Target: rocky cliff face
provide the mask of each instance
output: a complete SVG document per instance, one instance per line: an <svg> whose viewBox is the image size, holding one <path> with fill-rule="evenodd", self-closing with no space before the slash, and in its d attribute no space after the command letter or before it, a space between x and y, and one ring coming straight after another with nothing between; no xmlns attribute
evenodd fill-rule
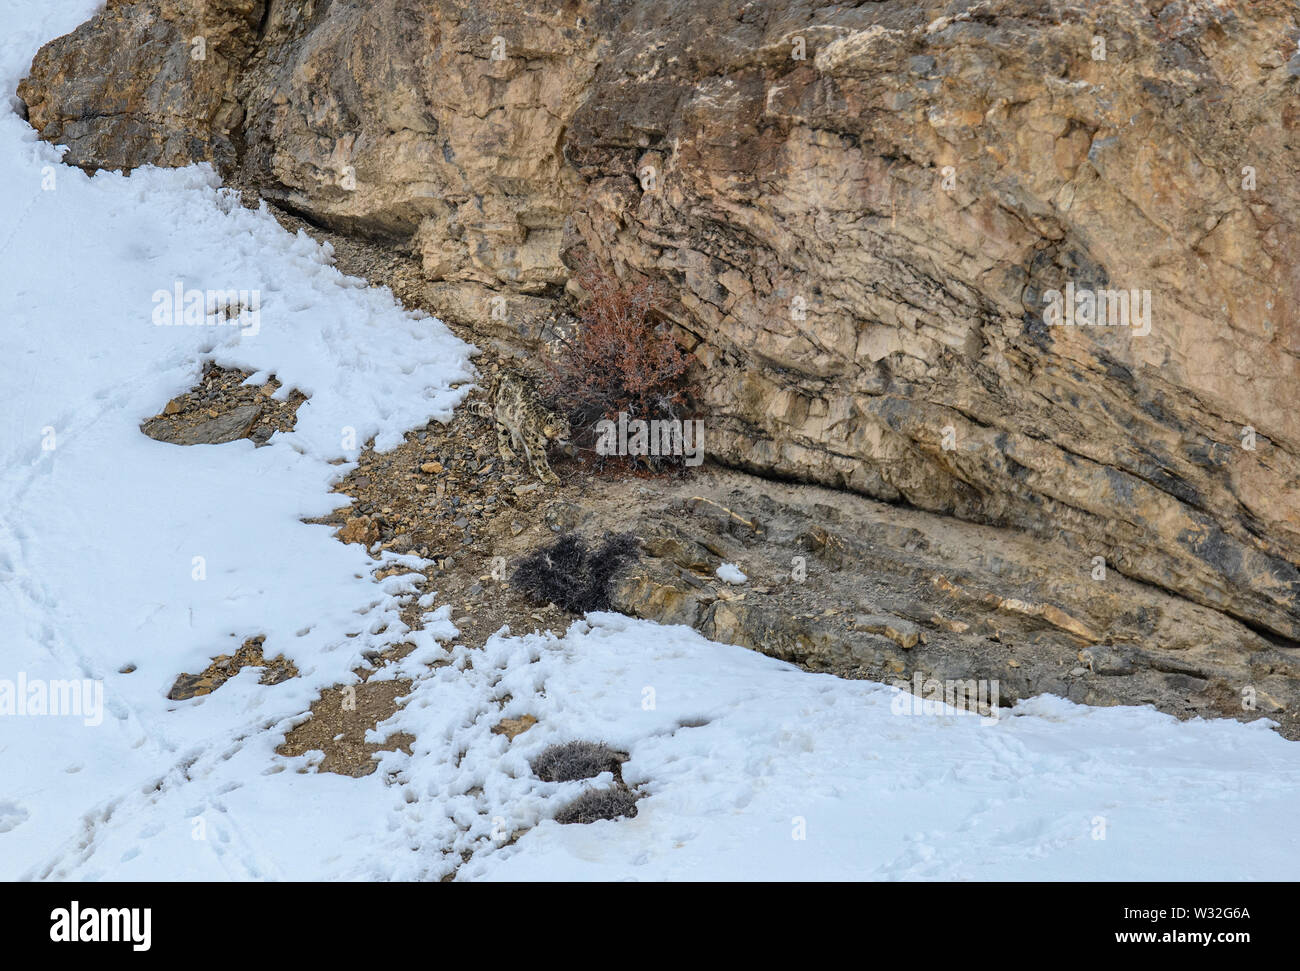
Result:
<svg viewBox="0 0 1300 971"><path fill-rule="evenodd" d="M666 314L697 354L712 457L762 475L817 483L1062 543L1085 578L1101 556L1109 569L1228 615L1267 635L1300 641L1300 52L1300 11L1285 0L967 0L870 3L572 0L542 11L521 0L377 0L364 4L303 0L117 0L76 32L45 47L19 91L33 125L84 167L207 162L307 220L407 252L421 264L425 300L451 320L525 343L538 340L580 254L660 282ZM1105 326L1055 325L1056 292L1084 301L1099 293Z"/></svg>

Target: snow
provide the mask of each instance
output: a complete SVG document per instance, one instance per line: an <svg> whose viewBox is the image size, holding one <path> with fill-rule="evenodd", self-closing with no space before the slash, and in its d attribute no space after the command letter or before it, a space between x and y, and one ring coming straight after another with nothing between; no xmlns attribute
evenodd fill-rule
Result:
<svg viewBox="0 0 1300 971"><path fill-rule="evenodd" d="M426 627L408 632L398 612L417 587L403 574L376 581L369 556L301 519L329 512L340 499L328 490L370 436L388 448L409 428L450 415L472 377L471 350L435 319L405 313L387 292L336 273L324 248L237 204L206 167L89 176L68 167L14 113L0 113L0 395L0 684L87 679L103 688L104 716L0 714L0 879L545 879L1291 879L1300 861L1291 809L1300 790L1300 749L1257 723L1179 721L1146 708L1092 709L1045 697L1021 703L995 722L959 712L908 714L890 687L814 674L686 630L596 613L558 636L497 634L481 649L456 646L448 607L425 594ZM378 677L415 680L405 707L374 733L411 732L412 753L382 752L377 772L360 780L311 771L317 757L282 758L274 750L325 686L353 683L363 654L402 641L417 649ZM179 448L142 436L138 424L192 384L207 361L254 370L310 394L294 430L257 449L249 442ZM541 783L528 764L549 743L600 740L629 752L622 776L641 796L635 818L561 827L550 817L585 789L614 781ZM0 15L0 81L11 92L41 42L78 25L98 6L86 0L9 0ZM268 687L248 668L210 695L178 703L165 698L174 678L257 634L296 663L301 676ZM154 326L153 293L183 287L260 291L258 327ZM512 742L491 727L526 713L539 721Z"/></svg>
<svg viewBox="0 0 1300 971"><path fill-rule="evenodd" d="M469 348L435 320L405 313L388 292L338 274L315 241L283 231L269 213L244 210L207 167L94 175L58 165L59 153L8 111L0 119L0 224L16 231L0 251L4 265L0 387L8 404L0 430L0 633L6 648L4 680L91 679L102 682L107 716L97 728L68 717L5 716L0 755L6 771L6 818L23 820L6 832L0 865L6 876L41 873L123 797L234 741L258 747L306 709L321 687L353 680L363 652L408 639L397 612L408 587L399 577L376 583L365 551L335 541L329 528L301 523L341 504L328 487L373 435L379 447L396 445L405 429L449 415L473 376ZM309 395L294 430L258 450L249 442L184 448L147 439L137 426L195 381L208 361L270 374ZM179 672L195 672L257 633L295 662L303 676L267 691L249 670L208 698L173 704L164 697ZM258 326L157 326L154 293L182 287L260 292ZM88 4L30 5L5 38L1 71L11 91L40 40L80 22Z"/></svg>
<svg viewBox="0 0 1300 971"><path fill-rule="evenodd" d="M1300 843L1286 812L1300 782L1297 748L1258 723L1181 722L1146 708L1090 708L1047 696L1023 703L992 724L974 714L900 715L893 687L806 673L753 652L711 643L683 627L662 628L612 615L595 615L589 632L577 624L552 655L502 681L517 705L542 719L535 730L561 722L567 736L603 740L631 751L622 775L645 792L635 819L576 826L544 822L508 848L467 865L460 877L520 880L565 877L572 879L871 880L924 879L1281 879L1294 872ZM527 734L529 754L562 737ZM526 699L530 684L545 683L545 698ZM654 709L643 710L646 687L653 688Z"/></svg>
<svg viewBox="0 0 1300 971"><path fill-rule="evenodd" d="M736 585L745 583L748 577L734 564L728 562L720 565L715 572L718 578L729 584Z"/></svg>

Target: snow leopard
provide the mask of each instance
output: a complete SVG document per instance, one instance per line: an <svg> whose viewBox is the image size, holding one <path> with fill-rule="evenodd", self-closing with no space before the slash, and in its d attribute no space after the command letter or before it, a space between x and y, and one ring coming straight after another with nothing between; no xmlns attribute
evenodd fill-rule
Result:
<svg viewBox="0 0 1300 971"><path fill-rule="evenodd" d="M505 462L522 462L545 484L557 484L559 480L550 467L545 453L550 444L567 444L572 432L566 417L545 408L532 382L522 374L508 369L501 369L490 390L490 415L495 421L499 453Z"/></svg>

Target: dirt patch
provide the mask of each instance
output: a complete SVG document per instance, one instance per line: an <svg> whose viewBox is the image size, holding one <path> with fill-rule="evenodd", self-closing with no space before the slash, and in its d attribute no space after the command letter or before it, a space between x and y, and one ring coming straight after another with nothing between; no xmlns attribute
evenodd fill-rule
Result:
<svg viewBox="0 0 1300 971"><path fill-rule="evenodd" d="M396 679L381 681L366 681L354 686L342 686L326 689L311 707L311 718L288 733L276 752L285 756L300 756L312 750L322 751L324 756L317 770L360 778L373 773L377 766L374 756L377 752L399 750L410 753L414 737L407 733L394 733L381 742L366 742L366 733L396 713L400 707L399 700L411 690L411 680Z"/></svg>
<svg viewBox="0 0 1300 971"><path fill-rule="evenodd" d="M563 630L574 616L552 604L539 602L509 585L509 576L526 553L552 542L576 522L576 509L604 490L607 481L564 453L553 453L551 463L562 479L560 486L542 484L522 466L504 464L497 451L494 424L487 414L485 388L503 361L497 354L488 350L476 361L483 378L448 423L431 422L406 434L400 446L381 454L366 446L355 468L338 481L333 490L351 500L328 516L308 521L337 527L339 540L359 543L376 555L383 551L414 554L433 562L425 571L425 591L437 591L439 603L451 603L461 643L478 646L504 626L517 634L535 630ZM421 611L413 609L402 618L413 627L419 623Z"/></svg>

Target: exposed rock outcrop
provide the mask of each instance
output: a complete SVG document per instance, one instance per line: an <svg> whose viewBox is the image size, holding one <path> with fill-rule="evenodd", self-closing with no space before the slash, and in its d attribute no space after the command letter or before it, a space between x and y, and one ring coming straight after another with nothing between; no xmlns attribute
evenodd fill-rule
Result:
<svg viewBox="0 0 1300 971"><path fill-rule="evenodd" d="M32 77L40 83L23 82L18 89L32 125L46 138L69 147L64 162L88 168L130 169L143 164L174 166L206 160L227 171L238 159L238 139L244 112L235 89L245 62L251 54L266 7L264 0L162 0L148 3L108 0L103 11L76 31L43 47L32 63Z"/></svg>
<svg viewBox="0 0 1300 971"><path fill-rule="evenodd" d="M882 503L842 490L774 482L738 471L709 467L681 477L653 480L596 476L578 463L556 456L561 486L520 492L513 486L528 473L501 465L477 388L450 421L412 430L400 446L379 455L368 450L336 488L351 501L330 518L338 523L359 512L379 531L380 550L415 551L432 558L422 589L451 607L460 642L477 647L498 631L565 630L575 615L536 601L510 580L527 557L571 532L594 542L610 531L635 530L642 556L619 573L611 591L611 605L621 612L665 623L691 625L713 639L742 645L813 670L892 683L992 681L1002 707L1046 691L1092 705L1150 704L1178 716L1271 717L1289 739L1300 737L1300 649L1276 644L1228 616L1104 569L1090 568L1062 543ZM733 586L716 575L722 562L737 563L748 580ZM494 727L507 735L535 723L526 717ZM423 612L413 606L405 621L416 626Z"/></svg>
<svg viewBox="0 0 1300 971"><path fill-rule="evenodd" d="M209 363L197 385L191 390L169 401L160 413L142 423L140 431L158 441L185 446L225 444L247 438L259 445L264 444L278 431L286 433L296 425L297 410L307 397L297 389L281 392L281 383L273 377L257 387L245 383L253 376L251 372L220 368Z"/></svg>
<svg viewBox="0 0 1300 971"><path fill-rule="evenodd" d="M815 487L776 485L735 472L703 478L696 486L698 499L676 487L639 511L647 556L616 588L615 604L621 611L663 622L689 624L713 639L746 646L811 669L890 683L987 679L998 683L1001 706L1045 691L1092 705L1151 704L1181 717L1197 715L1276 719L1289 738L1300 732L1300 651L1277 646L1226 616L1108 572L1074 569L1068 548L1001 530L905 510ZM750 581L732 588L712 575L722 561L738 562ZM603 524L600 505L587 514L593 530Z"/></svg>
<svg viewBox="0 0 1300 971"><path fill-rule="evenodd" d="M712 457L767 476L810 481L1063 543L1083 575L1097 555L1113 570L1236 618L1263 633L1300 641L1300 214L1300 12L1285 0L1003 0L869 3L575 0L544 9L516 0L344 3L143 0L119 2L40 53L19 92L43 137L69 145L69 161L91 168L207 161L290 210L329 228L381 240L420 261L428 304L486 333L535 341L579 254L663 282L664 310L699 358ZM1149 329L1047 326L1045 297L1066 289L1150 291ZM206 60L194 60L194 37L205 37ZM504 321L489 298L506 296Z"/></svg>

